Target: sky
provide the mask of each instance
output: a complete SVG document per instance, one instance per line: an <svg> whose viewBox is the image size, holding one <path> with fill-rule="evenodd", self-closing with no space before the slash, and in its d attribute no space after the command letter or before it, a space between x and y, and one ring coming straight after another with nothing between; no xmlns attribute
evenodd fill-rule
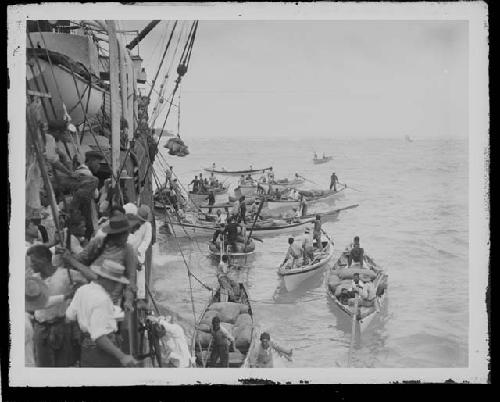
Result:
<svg viewBox="0 0 500 402"><path fill-rule="evenodd" d="M417 138L454 137L468 137L468 23L464 21L346 21L213 21L201 20L199 24L189 69L182 82L180 134L193 138L227 137L256 138L281 137L305 137L370 138L411 136ZM166 21L162 21L139 46L150 81L154 77L166 40ZM150 21L121 21L121 29L141 29ZM177 112L169 117L167 128L177 131Z"/></svg>

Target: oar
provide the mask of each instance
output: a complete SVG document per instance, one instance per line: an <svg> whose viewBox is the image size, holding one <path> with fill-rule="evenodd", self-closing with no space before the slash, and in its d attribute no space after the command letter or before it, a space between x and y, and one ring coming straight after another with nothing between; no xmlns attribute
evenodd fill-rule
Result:
<svg viewBox="0 0 500 402"><path fill-rule="evenodd" d="M251 237L253 238L253 239L258 241L262 243L263 243L263 239L259 237L256 237L255 235Z"/></svg>
<svg viewBox="0 0 500 402"><path fill-rule="evenodd" d="M247 246L250 239L252 235L253 230L260 213L262 209L264 204L263 200L261 200L259 207L259 208L253 222L250 232L246 241L245 242L244 252L246 253ZM247 261L247 254L245 254L245 265Z"/></svg>
<svg viewBox="0 0 500 402"><path fill-rule="evenodd" d="M359 192L363 192L362 191L347 185L347 184L339 182L339 184L343 185L345 188L349 188Z"/></svg>
<svg viewBox="0 0 500 402"><path fill-rule="evenodd" d="M351 342L349 350L348 361L348 367L352 367L352 354L354 346L356 327L356 323L358 307L358 297L355 293L354 308L352 323L352 327Z"/></svg>
<svg viewBox="0 0 500 402"><path fill-rule="evenodd" d="M321 228L322 233L324 234L327 239L328 239L332 246L334 246L334 242L329 236L325 230Z"/></svg>
<svg viewBox="0 0 500 402"><path fill-rule="evenodd" d="M302 178L305 180L314 184L319 185L317 183L311 180L307 179L304 177L300 175L298 176Z"/></svg>

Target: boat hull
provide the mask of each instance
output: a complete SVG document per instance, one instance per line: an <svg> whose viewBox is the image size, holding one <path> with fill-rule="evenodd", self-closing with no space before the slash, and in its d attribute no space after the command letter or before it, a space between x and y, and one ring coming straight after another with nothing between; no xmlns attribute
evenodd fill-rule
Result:
<svg viewBox="0 0 500 402"><path fill-rule="evenodd" d="M342 267L346 267L347 258L345 254L343 253L334 266L329 270L326 281L327 285L327 294L333 305L333 309L336 313L340 321L339 325L348 332L352 330L353 311L352 311L351 306L341 304L333 292L328 286L328 280L331 274L335 274L335 271ZM383 309L387 291L385 289L382 294L377 296L378 309L374 309L368 314L356 318L355 329L360 334L364 332L376 318L380 316L380 313ZM368 266L367 271L372 267L377 269L378 273L376 277L373 281L373 284L376 290L379 285L387 281L387 276L369 257L365 255L365 264Z"/></svg>
<svg viewBox="0 0 500 402"><path fill-rule="evenodd" d="M302 282L310 278L327 267L333 256L333 248L329 242L323 242L323 246L326 247L327 256L325 256L322 260L315 264L297 268L295 269L287 269L281 266L278 270L278 275L283 279L285 286L288 291L292 291L298 288Z"/></svg>
<svg viewBox="0 0 500 402"><path fill-rule="evenodd" d="M313 163L316 164L321 164L329 162L334 157L330 156L329 157L318 159L313 159Z"/></svg>
<svg viewBox="0 0 500 402"><path fill-rule="evenodd" d="M203 170L207 172L217 174L229 176L238 176L251 174L255 174L262 173L270 169L271 168L258 169L246 170L234 171L218 170L210 168L204 168Z"/></svg>

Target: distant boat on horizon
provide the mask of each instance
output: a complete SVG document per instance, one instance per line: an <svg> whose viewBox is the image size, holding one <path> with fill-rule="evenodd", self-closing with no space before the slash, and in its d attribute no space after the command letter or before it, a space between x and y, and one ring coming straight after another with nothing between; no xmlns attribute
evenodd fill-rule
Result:
<svg viewBox="0 0 500 402"><path fill-rule="evenodd" d="M408 135L406 135L405 138L407 142L413 142L414 140Z"/></svg>

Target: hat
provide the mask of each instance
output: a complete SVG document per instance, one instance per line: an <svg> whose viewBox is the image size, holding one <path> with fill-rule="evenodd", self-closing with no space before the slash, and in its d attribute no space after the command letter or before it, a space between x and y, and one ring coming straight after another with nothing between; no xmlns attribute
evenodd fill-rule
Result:
<svg viewBox="0 0 500 402"><path fill-rule="evenodd" d="M127 171L125 170L126 169L122 170L120 175L120 179L131 179L133 178L129 176Z"/></svg>
<svg viewBox="0 0 500 402"><path fill-rule="evenodd" d="M124 284L129 284L129 280L124 276L125 268L123 265L116 262L112 260L105 259L100 266L91 266L92 271L98 275L104 278L112 280Z"/></svg>
<svg viewBox="0 0 500 402"><path fill-rule="evenodd" d="M138 211L138 209L136 205L132 203L128 203L123 206L126 214L130 214L137 215Z"/></svg>
<svg viewBox="0 0 500 402"><path fill-rule="evenodd" d="M113 234L122 233L130 230L132 226L127 216L114 216L109 219L107 224L102 227L102 231L107 234Z"/></svg>
<svg viewBox="0 0 500 402"><path fill-rule="evenodd" d="M85 159L86 161L92 159L104 159L104 154L98 151L87 151L85 154Z"/></svg>
<svg viewBox="0 0 500 402"><path fill-rule="evenodd" d="M62 132L66 130L67 126L67 124L65 120L49 120L48 123L48 131L55 132Z"/></svg>
<svg viewBox="0 0 500 402"><path fill-rule="evenodd" d="M28 311L33 311L41 309L45 306L48 300L49 296L49 291L48 287L40 278L36 277L28 277L25 281L25 309Z"/></svg>
<svg viewBox="0 0 500 402"><path fill-rule="evenodd" d="M150 213L150 209L149 206L145 205L141 205L138 209L137 214L138 218L143 221L145 222L149 220Z"/></svg>

